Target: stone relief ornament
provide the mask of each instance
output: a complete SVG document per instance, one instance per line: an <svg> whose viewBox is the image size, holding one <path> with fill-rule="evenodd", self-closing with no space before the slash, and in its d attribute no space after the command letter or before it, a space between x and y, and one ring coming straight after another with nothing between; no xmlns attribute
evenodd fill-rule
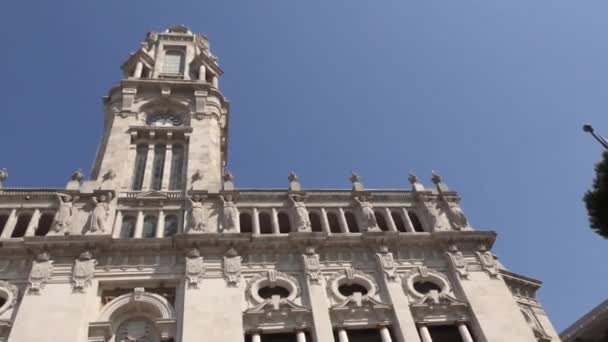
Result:
<svg viewBox="0 0 608 342"><path fill-rule="evenodd" d="M296 228L298 232L311 232L311 223L309 217L308 212L304 203L304 199L298 195L292 195L288 197L291 203L295 210L295 222Z"/></svg>
<svg viewBox="0 0 608 342"><path fill-rule="evenodd" d="M307 247L305 253L302 255L304 268L309 280L312 285L321 285L321 271L320 258L313 247Z"/></svg>
<svg viewBox="0 0 608 342"><path fill-rule="evenodd" d="M189 233L201 233L206 231L207 210L201 201L202 199L200 195L195 195L191 198L187 196L187 200L189 205L189 214L190 222Z"/></svg>
<svg viewBox="0 0 608 342"><path fill-rule="evenodd" d="M73 282L73 292L84 293L87 286L89 287L94 276L95 268L97 264L96 260L92 258L92 254L88 251L83 251L75 261L73 269L73 274L72 278Z"/></svg>
<svg viewBox="0 0 608 342"><path fill-rule="evenodd" d="M459 251L456 245L450 245L446 254L449 260L451 266L457 273L461 278L467 279L468 277L467 263L464 258L463 253Z"/></svg>
<svg viewBox="0 0 608 342"><path fill-rule="evenodd" d="M4 293L6 301L3 305L0 305L0 315L9 309L13 308L17 304L18 296L19 292L17 286L5 281L0 280L0 293Z"/></svg>
<svg viewBox="0 0 608 342"><path fill-rule="evenodd" d="M468 221L461 208L455 201L446 201L448 209L447 213L450 219L452 225L454 229L459 230L465 229L469 227Z"/></svg>
<svg viewBox="0 0 608 342"><path fill-rule="evenodd" d="M101 195L97 197L93 197L91 200L94 206L92 211L90 215L89 222L88 234L104 234L106 226L110 213L110 208L109 203L112 198L111 192L106 195Z"/></svg>
<svg viewBox="0 0 608 342"><path fill-rule="evenodd" d="M430 224L434 231L435 230L443 230L446 228L445 227L440 219L440 213L438 207L437 209L437 204L429 200L427 201L423 201L423 206L427 214L428 219Z"/></svg>
<svg viewBox="0 0 608 342"><path fill-rule="evenodd" d="M494 257L490 251L488 251L486 245L480 245L476 253L477 255L483 270L492 278L498 278L498 266L496 261Z"/></svg>
<svg viewBox="0 0 608 342"><path fill-rule="evenodd" d="M240 281L241 273L241 268L242 258L234 248L230 248L226 253L223 258L224 263L223 266L224 276L227 282L229 287L236 287Z"/></svg>
<svg viewBox="0 0 608 342"><path fill-rule="evenodd" d="M187 254L185 262L186 262L185 273L189 288L199 288L198 285L201 280L205 270L203 259L200 255L200 251L196 248L192 248Z"/></svg>
<svg viewBox="0 0 608 342"><path fill-rule="evenodd" d="M396 282L399 278L396 272L396 264L393 257L393 254L389 251L387 246L381 246L376 254L379 264L385 275L388 281L392 282Z"/></svg>
<svg viewBox="0 0 608 342"><path fill-rule="evenodd" d="M73 204L78 200L77 196L72 197L68 195L62 194L57 194L58 208L52 224L50 230L49 235L66 235L70 233L70 229L71 219L74 211Z"/></svg>
<svg viewBox="0 0 608 342"><path fill-rule="evenodd" d="M364 195L359 197L353 197L354 201L357 202L361 209L361 213L362 215L364 228L368 231L381 231L378 225L373 208L371 204Z"/></svg>
<svg viewBox="0 0 608 342"><path fill-rule="evenodd" d="M52 265L53 261L50 259L50 255L46 252L40 252L36 257L32 264L32 269L31 269L28 281L29 285L29 289L28 294L39 294L46 284L50 278L52 271Z"/></svg>
<svg viewBox="0 0 608 342"><path fill-rule="evenodd" d="M222 219L222 226L223 232L230 233L235 233L239 232L239 213L237 208L233 200L233 195L226 195L224 196L219 196L223 204Z"/></svg>

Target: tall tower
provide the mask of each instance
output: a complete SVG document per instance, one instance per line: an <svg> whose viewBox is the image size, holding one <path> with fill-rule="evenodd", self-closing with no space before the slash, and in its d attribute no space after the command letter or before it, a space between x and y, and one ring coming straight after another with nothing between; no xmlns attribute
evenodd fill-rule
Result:
<svg viewBox="0 0 608 342"><path fill-rule="evenodd" d="M211 52L207 38L201 34L195 34L183 26L173 26L160 33L149 33L137 52L132 54L122 66L123 78L118 85L112 88L103 100L105 117L103 136L92 171L91 178L97 182L90 185L125 190L164 191L204 190L217 193L221 188L223 170L226 164L229 103L219 90L219 78L222 74L217 58Z"/></svg>

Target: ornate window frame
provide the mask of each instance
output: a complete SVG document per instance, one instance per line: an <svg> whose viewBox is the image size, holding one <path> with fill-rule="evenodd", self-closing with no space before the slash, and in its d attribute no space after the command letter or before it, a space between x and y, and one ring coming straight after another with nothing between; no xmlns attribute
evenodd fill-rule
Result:
<svg viewBox="0 0 608 342"><path fill-rule="evenodd" d="M267 270L267 271L259 274L249 281L246 290L246 295L254 305L264 303L266 299L259 297L258 291L262 288L267 286L274 287L280 286L289 291L289 295L286 299L292 302L301 295L301 290L297 280L297 279L292 276L282 272L273 270Z"/></svg>
<svg viewBox="0 0 608 342"><path fill-rule="evenodd" d="M372 298L376 297L379 292L379 286L372 276L360 271L348 268L341 272L335 273L329 280L327 283L327 291L339 302L345 301L348 297L341 294L338 287L345 284L356 284L365 287L368 291L365 296Z"/></svg>
<svg viewBox="0 0 608 342"><path fill-rule="evenodd" d="M0 280L0 297L6 298L6 302L0 307L0 315L12 308L16 306L18 298L19 292L17 287L9 282Z"/></svg>

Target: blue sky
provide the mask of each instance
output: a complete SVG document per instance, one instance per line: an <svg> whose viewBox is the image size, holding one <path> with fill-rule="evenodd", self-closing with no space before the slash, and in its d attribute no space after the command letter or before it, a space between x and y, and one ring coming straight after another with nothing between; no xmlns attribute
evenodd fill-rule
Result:
<svg viewBox="0 0 608 342"><path fill-rule="evenodd" d="M306 188L348 188L350 170L357 170L368 188L406 188L408 172L413 171L429 185L431 170L437 170L447 183L462 195L465 212L476 229L497 230L499 237L494 251L510 269L545 281L539 296L559 331L607 297L608 277L603 262L608 258L608 242L591 233L581 198L593 179L593 165L600 158L601 147L581 132L581 125L588 121L608 136L608 59L606 1L483 1L479 0L321 1L250 0L242 1L19 1L6 1L0 14L2 38L0 97L2 101L0 127L0 167L9 168L11 187L62 187L74 168L90 169L102 129L101 97L120 79L120 64L137 49L146 32L178 23L207 34L225 72L220 84L231 103L230 166L239 187L287 187L287 172L295 170Z"/></svg>

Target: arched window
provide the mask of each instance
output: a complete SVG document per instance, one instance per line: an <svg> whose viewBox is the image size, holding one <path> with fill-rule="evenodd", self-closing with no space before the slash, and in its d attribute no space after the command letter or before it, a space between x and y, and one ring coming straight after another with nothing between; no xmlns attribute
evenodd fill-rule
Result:
<svg viewBox="0 0 608 342"><path fill-rule="evenodd" d="M388 231L389 229L387 222L384 216L381 212L377 211L375 211L375 217L379 227L382 231Z"/></svg>
<svg viewBox="0 0 608 342"><path fill-rule="evenodd" d="M43 214L42 214L39 220L37 230L36 228L35 235L38 236L46 236L50 230L52 224L54 220L55 214L53 213L45 213Z"/></svg>
<svg viewBox="0 0 608 342"><path fill-rule="evenodd" d="M169 190L180 190L182 187L182 182L183 178L182 173L183 173L184 155L184 149L183 145L176 144L172 146L171 174L169 185Z"/></svg>
<svg viewBox="0 0 608 342"><path fill-rule="evenodd" d="M259 218L260 234L272 234L273 232L271 220L269 213L263 212L259 214Z"/></svg>
<svg viewBox="0 0 608 342"><path fill-rule="evenodd" d="M135 227L136 220L134 216L127 215L123 217L121 226L120 237L123 238L132 238L134 237Z"/></svg>
<svg viewBox="0 0 608 342"><path fill-rule="evenodd" d="M399 232L407 232L407 228L406 230L405 224L401 215L398 211L391 211L391 217L392 217L396 227Z"/></svg>
<svg viewBox="0 0 608 342"><path fill-rule="evenodd" d="M348 211L345 212L345 216L347 223L348 227L348 231L351 233L356 233L360 232L356 217L355 216L352 212Z"/></svg>
<svg viewBox="0 0 608 342"><path fill-rule="evenodd" d="M239 219L240 229L241 233L252 233L252 218L250 214L245 212L241 213L240 212Z"/></svg>
<svg viewBox="0 0 608 342"><path fill-rule="evenodd" d="M278 213L279 233L286 234L291 232L291 226L289 217L286 213L282 212Z"/></svg>
<svg viewBox="0 0 608 342"><path fill-rule="evenodd" d="M409 211L408 214L408 216L411 222L415 232L424 232L424 229L417 215L413 212Z"/></svg>
<svg viewBox="0 0 608 342"><path fill-rule="evenodd" d="M141 190L143 186L143 181L146 163L148 151L148 144L139 144L136 148L136 156L133 175L133 190Z"/></svg>
<svg viewBox="0 0 608 342"><path fill-rule="evenodd" d="M11 235L12 238L16 238L25 236L30 220L31 222L32 214L30 213L23 213L18 216L17 222Z"/></svg>
<svg viewBox="0 0 608 342"><path fill-rule="evenodd" d="M165 145L157 144L154 148L154 156L152 172L152 178L150 188L156 190L161 190L162 181L165 161L165 156L166 150Z"/></svg>
<svg viewBox="0 0 608 342"><path fill-rule="evenodd" d="M309 212L309 219L311 223L311 228L313 232L322 232L322 225L320 217L318 213L314 212Z"/></svg>
<svg viewBox="0 0 608 342"><path fill-rule="evenodd" d="M170 50L165 52L163 67L163 74L183 74L183 61L184 57L182 51Z"/></svg>
<svg viewBox="0 0 608 342"><path fill-rule="evenodd" d="M9 216L10 215L4 214L0 214L0 235L1 235L8 220Z"/></svg>
<svg viewBox="0 0 608 342"><path fill-rule="evenodd" d="M332 233L341 233L341 230L339 221L337 215L333 212L328 212L327 215L330 231Z"/></svg>
<svg viewBox="0 0 608 342"><path fill-rule="evenodd" d="M154 238L156 234L157 218L156 216L152 215L149 215L145 216L144 221L142 233L142 237L145 238Z"/></svg>
<svg viewBox="0 0 608 342"><path fill-rule="evenodd" d="M160 336L153 322L146 318L142 317L137 317L125 321L120 325L116 332L115 338L114 340L118 342L139 341L160 342L161 340Z"/></svg>
<svg viewBox="0 0 608 342"><path fill-rule="evenodd" d="M170 237L174 236L177 232L178 228L178 219L176 215L168 215L165 217L164 230L163 236L166 237Z"/></svg>

